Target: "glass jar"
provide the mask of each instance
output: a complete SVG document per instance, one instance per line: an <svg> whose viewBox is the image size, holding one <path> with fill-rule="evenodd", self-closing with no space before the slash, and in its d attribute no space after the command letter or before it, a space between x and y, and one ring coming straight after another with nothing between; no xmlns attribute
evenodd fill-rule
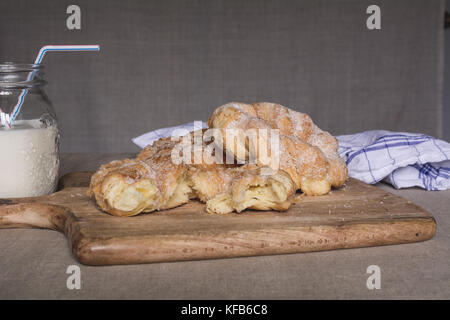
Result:
<svg viewBox="0 0 450 320"><path fill-rule="evenodd" d="M51 103L42 87L47 83L43 79L43 66L39 64L21 64L9 63L0 63L0 198L9 198L38 196L51 193L56 190L59 170L59 133L57 119Z"/></svg>

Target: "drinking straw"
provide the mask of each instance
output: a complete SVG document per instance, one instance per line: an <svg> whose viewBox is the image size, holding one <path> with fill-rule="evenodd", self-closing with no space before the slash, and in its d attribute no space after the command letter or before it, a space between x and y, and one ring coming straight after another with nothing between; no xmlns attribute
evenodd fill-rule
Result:
<svg viewBox="0 0 450 320"><path fill-rule="evenodd" d="M100 45L46 45L41 48L35 60L34 64L40 64L44 57L47 52L52 51L100 51ZM10 119L8 125L10 129L12 124L12 123L20 111L25 97L28 92L28 89L24 89L19 96L17 104L15 105L11 114ZM30 72L28 77L28 81L32 80L34 76L34 72Z"/></svg>

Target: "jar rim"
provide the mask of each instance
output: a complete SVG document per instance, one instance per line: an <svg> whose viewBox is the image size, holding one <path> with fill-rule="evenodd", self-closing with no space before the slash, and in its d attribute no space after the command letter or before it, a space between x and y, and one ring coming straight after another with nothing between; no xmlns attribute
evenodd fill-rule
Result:
<svg viewBox="0 0 450 320"><path fill-rule="evenodd" d="M40 87L46 84L46 81L43 80L44 73L44 69L43 65L34 63L30 64L30 63L1 62L0 62L0 88L5 89L25 89L35 87Z"/></svg>
<svg viewBox="0 0 450 320"><path fill-rule="evenodd" d="M42 64L38 63L31 63L11 62L0 62L0 73L12 73L30 71L38 71L43 69L44 67Z"/></svg>

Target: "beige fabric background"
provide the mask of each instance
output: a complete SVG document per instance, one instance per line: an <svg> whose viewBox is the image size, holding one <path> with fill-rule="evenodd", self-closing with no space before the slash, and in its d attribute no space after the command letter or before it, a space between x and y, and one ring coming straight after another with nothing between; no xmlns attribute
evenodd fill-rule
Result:
<svg viewBox="0 0 450 320"><path fill-rule="evenodd" d="M382 11L382 30L370 31L366 28L366 8L374 1L358 0L297 0L218 0L122 1L114 0L76 1L82 11L82 31L70 31L65 28L66 8L72 1L43 0L39 1L1 0L0 5L0 60L33 61L38 49L45 44L67 44L100 43L101 53L69 53L49 54L45 59L48 81L47 92L53 102L61 124L63 152L132 152L138 150L129 139L156 128L198 120L205 120L215 107L232 100L277 102L310 114L317 123L334 134L350 133L370 129L418 131L438 136L442 134L443 0L416 0L376 1Z"/></svg>

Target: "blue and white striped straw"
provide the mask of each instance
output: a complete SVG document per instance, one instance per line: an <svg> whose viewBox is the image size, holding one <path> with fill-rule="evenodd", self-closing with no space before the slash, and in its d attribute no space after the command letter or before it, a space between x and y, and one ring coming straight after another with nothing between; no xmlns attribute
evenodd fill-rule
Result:
<svg viewBox="0 0 450 320"><path fill-rule="evenodd" d="M39 52L35 60L34 64L40 64L47 51L99 51L101 46L97 45L47 45L42 47ZM19 113L23 103L26 95L29 89L24 89L19 96L17 104L14 107L10 117L9 123L9 127L11 127L12 123L16 117ZM34 76L34 72L30 72L28 77L28 81L32 80Z"/></svg>

